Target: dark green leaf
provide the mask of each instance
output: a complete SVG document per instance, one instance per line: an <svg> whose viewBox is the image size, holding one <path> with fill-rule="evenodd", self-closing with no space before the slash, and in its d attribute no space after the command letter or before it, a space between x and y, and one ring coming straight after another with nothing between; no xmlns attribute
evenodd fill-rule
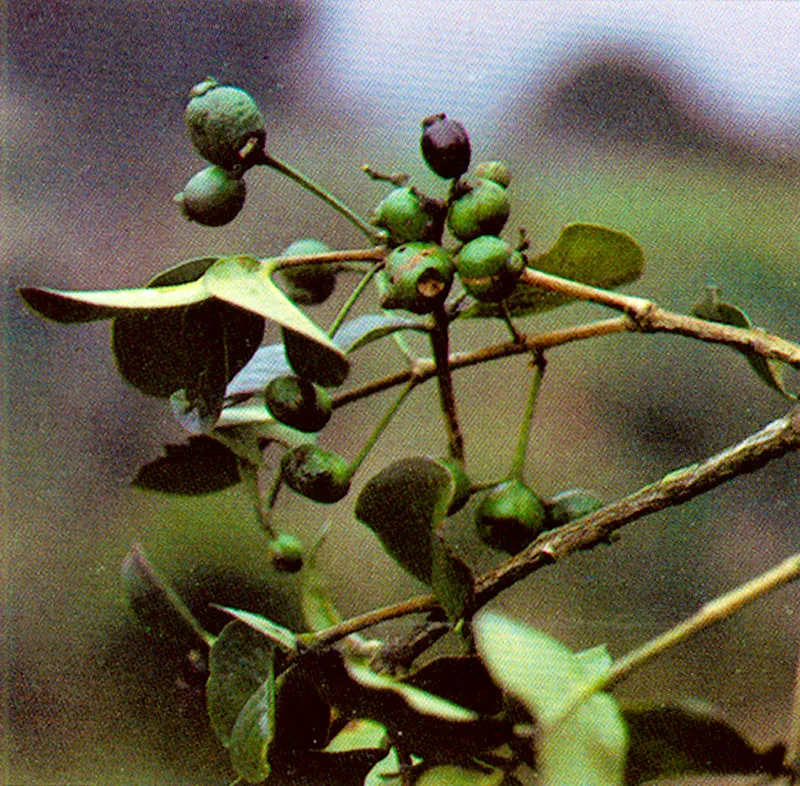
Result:
<svg viewBox="0 0 800 786"><path fill-rule="evenodd" d="M636 280L643 270L643 254L637 243L627 235L601 226L577 223L565 227L554 246L547 252L529 261L529 267L546 273L604 289L612 289ZM519 283L505 303L511 315L519 317L551 309L569 303L572 299L560 294L542 290ZM498 304L479 303L467 310L464 317L492 317L503 316Z"/></svg>
<svg viewBox="0 0 800 786"><path fill-rule="evenodd" d="M432 537L432 587L439 602L445 610L450 620L454 622L462 619L474 600L474 581L471 570L458 556L454 554L439 532L433 532Z"/></svg>
<svg viewBox="0 0 800 786"><path fill-rule="evenodd" d="M435 460L421 457L396 460L369 480L362 489L355 506L355 515L377 535L387 553L402 567L412 575L430 585L432 580L432 539L434 531L444 518L454 493L454 482L452 474Z"/></svg>
<svg viewBox="0 0 800 786"><path fill-rule="evenodd" d="M263 786L362 786L373 767L385 757L385 751L381 749L366 749L341 752L308 751L272 758L272 772ZM381 786L390 786L389 782L381 780Z"/></svg>
<svg viewBox="0 0 800 786"><path fill-rule="evenodd" d="M215 439L205 436L194 436L189 438L187 444L165 445L165 455L143 466L139 471L132 485L140 489L174 494L197 495L219 491L239 483L241 479L239 461L233 452Z"/></svg>
<svg viewBox="0 0 800 786"><path fill-rule="evenodd" d="M302 333L284 327L282 331L283 340L286 357L294 373L324 387L339 387L345 380L349 372L349 362L343 353L339 350L333 351L328 347Z"/></svg>
<svg viewBox="0 0 800 786"><path fill-rule="evenodd" d="M238 620L234 620L225 626L211 648L209 658L209 676L206 687L207 708L212 727L220 740L226 747L230 744L231 736L240 713L253 695L272 676L275 646L260 633Z"/></svg>
<svg viewBox="0 0 800 786"><path fill-rule="evenodd" d="M331 720L331 707L321 696L315 683L306 670L294 666L281 673L276 682L276 731L272 748L274 755L282 756L290 752L302 752L325 747L328 743Z"/></svg>
<svg viewBox="0 0 800 786"><path fill-rule="evenodd" d="M741 328L755 330L747 314L736 306L719 300L719 290L715 287L708 287L702 299L693 306L692 313L699 318ZM777 361L765 358L757 353L746 350L739 350L743 354L754 371L766 385L791 400L796 400L797 396L787 391L784 385L783 376L785 365Z"/></svg>
<svg viewBox="0 0 800 786"><path fill-rule="evenodd" d="M272 669L265 680L246 702L237 717L228 744L231 762L238 777L252 783L259 783L269 775L271 769L268 760L269 749L275 733L275 684Z"/></svg>
<svg viewBox="0 0 800 786"><path fill-rule="evenodd" d="M121 575L124 592L134 614L149 633L184 642L188 641L195 642L198 636L205 641L211 640L210 634L204 632L201 625L165 577L158 572L147 559L140 544L135 542L121 564Z"/></svg>
<svg viewBox="0 0 800 786"><path fill-rule="evenodd" d="M775 748L760 753L716 712L685 706L657 706L628 709L623 713L629 729L630 741L625 780L626 786L635 786L655 779L693 774L704 775L728 775L782 774L783 749Z"/></svg>

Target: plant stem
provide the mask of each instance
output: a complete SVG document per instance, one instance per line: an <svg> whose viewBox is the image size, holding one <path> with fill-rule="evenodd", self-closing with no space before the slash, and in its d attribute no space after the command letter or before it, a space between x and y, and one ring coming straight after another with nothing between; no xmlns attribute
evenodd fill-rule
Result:
<svg viewBox="0 0 800 786"><path fill-rule="evenodd" d="M407 383L386 411L362 447L360 452L353 461L349 464L348 473L348 478L352 477L361 465L377 442L380 437L387 426L396 413L407 396L416 386L417 382L412 378Z"/></svg>
<svg viewBox="0 0 800 786"><path fill-rule="evenodd" d="M750 603L794 580L800 578L800 554L795 554L759 576L729 592L703 605L699 611L676 626L614 662L610 670L603 680L602 688L606 689L626 678L632 672L662 653L683 642L708 627L728 618Z"/></svg>
<svg viewBox="0 0 800 786"><path fill-rule="evenodd" d="M430 338L434 357L435 369L439 390L440 402L445 421L448 437L448 453L451 458L463 463L465 458L464 449L464 443L456 408L456 400L451 373L449 353L449 321L444 307L440 306L433 311L434 327L430 334Z"/></svg>
<svg viewBox="0 0 800 786"><path fill-rule="evenodd" d="M789 726L785 743L785 750L784 765L796 775L800 772L800 652L799 650L797 663L792 705Z"/></svg>
<svg viewBox="0 0 800 786"><path fill-rule="evenodd" d="M342 215L362 232L369 240L377 245L384 245L386 238L385 231L378 229L367 222L329 192L312 181L298 170L266 153L263 164L272 168L284 175L312 193Z"/></svg>
<svg viewBox="0 0 800 786"><path fill-rule="evenodd" d="M260 487L258 469L255 465L247 463L243 463L241 470L244 482L252 501L257 523L260 529L264 532L272 539L276 539L276 534L272 526L271 515L270 511L271 505L265 506L263 500Z"/></svg>
<svg viewBox="0 0 800 786"><path fill-rule="evenodd" d="M380 269L381 265L380 263L373 266L361 279L341 308L330 327L328 333L329 337L334 337L337 331L346 318L348 314L353 307L372 279Z"/></svg>
<svg viewBox="0 0 800 786"><path fill-rule="evenodd" d="M544 372L544 360L540 353L538 356L534 356L533 362L534 366L530 390L523 415L519 430L518 439L508 479L522 480L527 453L529 444L535 406Z"/></svg>

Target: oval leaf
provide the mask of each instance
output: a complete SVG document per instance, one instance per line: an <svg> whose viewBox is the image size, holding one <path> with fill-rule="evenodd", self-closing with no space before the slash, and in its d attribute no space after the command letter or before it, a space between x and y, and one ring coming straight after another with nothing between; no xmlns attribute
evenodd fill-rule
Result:
<svg viewBox="0 0 800 786"><path fill-rule="evenodd" d="M440 533L434 532L432 536L432 571L431 582L434 593L447 614L449 619L454 622L464 618L474 599L474 580L470 569L449 547Z"/></svg>
<svg viewBox="0 0 800 786"><path fill-rule="evenodd" d="M239 620L234 620L225 626L211 648L209 656L209 676L206 686L207 708L212 727L217 736L226 747L230 744L231 736L240 713L253 695L268 679L273 672L275 646L260 633Z"/></svg>
<svg viewBox="0 0 800 786"><path fill-rule="evenodd" d="M373 342L403 330L411 330L427 332L428 328L422 323L414 319L399 317L392 314L365 314L344 323L333 337L336 344L347 353L351 353Z"/></svg>
<svg viewBox="0 0 800 786"><path fill-rule="evenodd" d="M240 778L252 783L258 783L266 779L270 772L270 766L267 757L275 730L275 712L274 677L271 671L269 676L249 698L237 717L229 741L229 749L231 762L236 773Z"/></svg>
<svg viewBox="0 0 800 786"><path fill-rule="evenodd" d="M228 448L213 438L204 436L190 437L187 443L175 445L171 444L165 445L165 455L143 466L139 471L132 485L143 490L186 495L200 495L223 490L240 482L241 478L239 462L235 454Z"/></svg>
<svg viewBox="0 0 800 786"><path fill-rule="evenodd" d="M264 636L286 652L296 652L298 648L297 638L292 631L260 615L250 612L229 607L212 604L216 608L220 609Z"/></svg>
<svg viewBox="0 0 800 786"><path fill-rule="evenodd" d="M547 252L531 260L529 267L578 282L605 289L612 289L636 280L642 272L644 260L642 250L634 240L627 235L601 226L577 223L564 228L555 245ZM551 309L573 301L570 297L520 284L504 302L510 314L519 317ZM502 310L498 304L480 303L471 307L463 314L467 317L502 317Z"/></svg>
<svg viewBox="0 0 800 786"><path fill-rule="evenodd" d="M355 506L355 516L376 533L388 555L410 574L430 585L432 581L433 552L432 539L436 528L444 518L454 493L454 482L452 474L435 460L423 457L396 460L369 480L362 489Z"/></svg>

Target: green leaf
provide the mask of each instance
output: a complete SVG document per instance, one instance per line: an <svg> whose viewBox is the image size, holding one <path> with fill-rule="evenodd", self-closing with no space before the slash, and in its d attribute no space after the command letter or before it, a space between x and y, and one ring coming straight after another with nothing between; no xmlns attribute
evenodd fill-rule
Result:
<svg viewBox="0 0 800 786"><path fill-rule="evenodd" d="M309 318L272 282L270 275L277 267L277 260L273 259L262 262L250 256L233 256L220 259L205 272L202 281L208 292L221 300L275 322L285 329L302 336L314 345L314 350L323 362L338 367L348 368L348 363L343 353L319 327Z"/></svg>
<svg viewBox="0 0 800 786"><path fill-rule="evenodd" d="M234 620L225 626L211 648L209 658L209 676L206 686L207 709L213 730L224 746L228 747L239 714L253 695L272 675L275 652L275 646L260 633L239 620Z"/></svg>
<svg viewBox="0 0 800 786"><path fill-rule="evenodd" d="M703 298L693 306L692 313L699 318L740 328L761 331L753 326L750 319L745 312L733 305L720 300L718 287L707 287ZM785 387L783 380L783 373L785 369L785 364L775 360L765 358L755 352L736 348L744 355L752 369L766 385L790 400L797 400L797 395L790 393Z"/></svg>
<svg viewBox="0 0 800 786"><path fill-rule="evenodd" d="M271 670L269 676L249 698L237 717L229 741L229 751L232 765L238 777L252 783L260 783L270 774L270 767L267 756L275 731L275 686L273 674Z"/></svg>
<svg viewBox="0 0 800 786"><path fill-rule="evenodd" d="M254 613L224 606L212 604L216 608L220 609L264 636L286 652L296 652L298 648L297 638L293 632L262 616Z"/></svg>
<svg viewBox="0 0 800 786"><path fill-rule="evenodd" d="M134 487L144 490L186 495L198 495L216 492L231 487L241 481L239 462L235 454L215 439L205 436L192 436L183 444L169 444L164 447L165 455L146 464L140 470L132 483Z"/></svg>
<svg viewBox="0 0 800 786"><path fill-rule="evenodd" d="M395 748L391 748L388 754L376 764L370 771L364 781L364 786L402 786L402 779L400 775L401 766L397 752Z"/></svg>
<svg viewBox="0 0 800 786"><path fill-rule="evenodd" d="M330 351L327 347L299 332L283 327L282 332L284 348L287 359L292 369L296 374L324 387L339 387L345 380L349 372L349 362L343 353Z"/></svg>
<svg viewBox="0 0 800 786"><path fill-rule="evenodd" d="M305 751L294 753L287 756L271 756L272 772L263 786L362 786L371 771L384 757L384 750L360 749L346 752ZM389 786L388 782L380 780L381 786Z"/></svg>
<svg viewBox="0 0 800 786"><path fill-rule="evenodd" d="M415 786L501 786L505 777L504 771L496 768L482 769L452 765L440 765L425 769L415 782Z"/></svg>
<svg viewBox="0 0 800 786"><path fill-rule="evenodd" d="M435 530L444 518L455 490L452 474L435 460L423 457L396 460L370 479L363 487L355 506L355 516L376 533L388 555L413 576L430 585L432 581L433 552L432 541Z"/></svg>
<svg viewBox="0 0 800 786"><path fill-rule="evenodd" d="M432 536L432 573L431 580L433 589L437 599L445 610L450 620L454 622L464 618L465 613L471 606L474 599L474 580L470 568L456 555L452 551L439 532L434 532Z"/></svg>
<svg viewBox="0 0 800 786"><path fill-rule="evenodd" d="M307 671L292 665L280 675L276 682L276 712L275 716L276 730L271 753L276 757L295 752L301 753L314 749L324 748L329 740L329 731L331 723L331 707L321 696L316 684Z"/></svg>
<svg viewBox="0 0 800 786"><path fill-rule="evenodd" d="M783 751L781 745L760 753L715 711L704 708L693 707L688 704L681 706L657 706L626 709L624 715L629 727L630 742L625 781L628 786L633 786L661 778L689 775L740 775L771 774L777 776L782 773Z"/></svg>
<svg viewBox="0 0 800 786"><path fill-rule="evenodd" d="M167 579L158 572L147 558L140 543L133 543L121 566L121 577L124 591L129 605L140 622L149 633L182 642L190 641L194 642L198 636L205 642L211 641L213 637L205 631Z"/></svg>
<svg viewBox="0 0 800 786"><path fill-rule="evenodd" d="M19 292L28 305L44 317L63 323L79 323L112 318L129 312L143 312L189 306L208 300L210 295L199 281L172 286L96 291L70 291L33 287L22 287Z"/></svg>
<svg viewBox="0 0 800 786"><path fill-rule="evenodd" d="M497 682L504 690L522 702L537 722L536 758L542 786L622 786L627 737L625 724L615 700L609 694L594 692L593 686L597 684L600 658L597 652L579 657L559 642L545 634L491 612L483 612L474 624L478 652Z"/></svg>
<svg viewBox="0 0 800 786"><path fill-rule="evenodd" d="M644 259L642 251L636 242L627 235L601 226L576 223L565 227L554 246L547 252L529 261L529 267L546 273L604 289L612 289L636 280L642 272ZM520 317L544 311L572 302L572 298L519 283L505 303L512 316ZM502 313L499 304L480 303L474 305L463 314L467 317L500 317Z"/></svg>
<svg viewBox="0 0 800 786"><path fill-rule="evenodd" d="M369 719L356 719L347 723L331 741L325 749L329 752L341 752L362 749L375 749L386 748L387 740L387 731L384 725Z"/></svg>

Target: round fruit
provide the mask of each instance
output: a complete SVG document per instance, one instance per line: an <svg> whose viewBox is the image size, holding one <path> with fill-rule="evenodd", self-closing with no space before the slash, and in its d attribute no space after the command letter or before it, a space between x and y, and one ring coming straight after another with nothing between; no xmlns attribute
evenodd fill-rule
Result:
<svg viewBox="0 0 800 786"><path fill-rule="evenodd" d="M455 269L450 255L439 246L433 243L414 242L402 245L393 250L386 259L386 272L390 282L381 302L382 307L389 309L405 309L417 314L429 313L446 299L453 281Z"/></svg>
<svg viewBox="0 0 800 786"><path fill-rule="evenodd" d="M215 165L211 165L194 175L187 183L182 192L176 195L175 199L184 215L189 219L203 225L215 227L227 224L235 218L243 207L246 196L246 187L243 179L234 177L227 170Z"/></svg>
<svg viewBox="0 0 800 786"><path fill-rule="evenodd" d="M236 87L221 86L210 77L192 88L185 114L185 120L192 143L199 154L208 161L231 171L241 171L263 159L265 138L264 119L256 103L248 93Z"/></svg>
<svg viewBox="0 0 800 786"><path fill-rule="evenodd" d="M340 455L311 444L303 444L285 453L281 461L281 471L283 480L292 490L316 502L331 504L339 501L347 495L350 485L350 474L347 462Z"/></svg>
<svg viewBox="0 0 800 786"><path fill-rule="evenodd" d="M491 180L503 187L507 188L511 181L511 174L505 162L501 161L489 161L478 164L475 168L473 173L476 178L482 178Z"/></svg>
<svg viewBox="0 0 800 786"><path fill-rule="evenodd" d="M462 509L469 499L472 492L472 485L470 480L465 471L463 463L453 458L442 458L437 461L452 473L455 485L454 495L447 512L447 516L452 515Z"/></svg>
<svg viewBox="0 0 800 786"><path fill-rule="evenodd" d="M546 512L541 501L534 491L518 480L514 479L502 482L491 489L482 500L476 512L476 525L479 536L488 546L516 555L528 545L543 531Z"/></svg>
<svg viewBox="0 0 800 786"><path fill-rule="evenodd" d="M334 265L298 265L285 268L280 271L280 275L287 284L287 294L297 305L316 305L325 301L333 293L336 283L336 270ZM327 253L331 250L325 243L314 239L301 239L292 243L282 252L280 256L294 256Z"/></svg>
<svg viewBox="0 0 800 786"><path fill-rule="evenodd" d="M513 251L506 242L494 235L483 235L463 245L455 260L455 266L464 287L475 299L487 302L498 302L511 294L524 267L524 259L521 253Z"/></svg>
<svg viewBox="0 0 800 786"><path fill-rule="evenodd" d="M479 179L450 204L447 219L447 226L457 239L467 242L481 235L498 235L504 227L509 215L510 207L505 188L488 179Z"/></svg>
<svg viewBox="0 0 800 786"><path fill-rule="evenodd" d="M422 122L423 131L420 144L423 157L430 168L439 176L447 179L460 177L469 167L471 152L469 137L463 125L447 118L445 114L437 114L425 118Z"/></svg>
<svg viewBox="0 0 800 786"><path fill-rule="evenodd" d="M292 375L287 375L271 379L266 388L265 395L267 408L274 418L284 424L305 433L318 432L326 425L330 418L332 410L330 397L324 389L305 379Z"/></svg>
<svg viewBox="0 0 800 786"><path fill-rule="evenodd" d="M548 501L546 505L548 517L547 526L552 529L589 514L603 507L603 502L587 490L577 488L567 490L557 494Z"/></svg>
<svg viewBox="0 0 800 786"><path fill-rule="evenodd" d="M444 225L444 212L442 204L421 196L410 187L394 188L381 202L373 212L372 223L388 231L390 244L397 245L407 242L420 241L440 241Z"/></svg>
<svg viewBox="0 0 800 786"><path fill-rule="evenodd" d="M304 550L301 540L291 535L283 533L269 543L269 558L272 565L277 571L288 573L297 573L304 565Z"/></svg>

